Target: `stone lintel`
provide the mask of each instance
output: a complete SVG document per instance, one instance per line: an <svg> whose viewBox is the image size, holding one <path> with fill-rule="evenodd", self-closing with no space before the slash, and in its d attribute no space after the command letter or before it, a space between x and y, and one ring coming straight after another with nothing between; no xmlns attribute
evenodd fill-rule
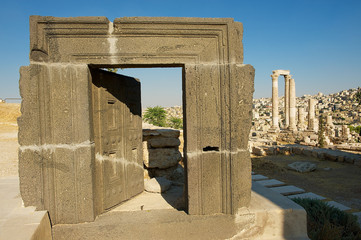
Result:
<svg viewBox="0 0 361 240"><path fill-rule="evenodd" d="M278 75L290 75L290 71L288 70L273 70L273 72L272 70L273 74Z"/></svg>

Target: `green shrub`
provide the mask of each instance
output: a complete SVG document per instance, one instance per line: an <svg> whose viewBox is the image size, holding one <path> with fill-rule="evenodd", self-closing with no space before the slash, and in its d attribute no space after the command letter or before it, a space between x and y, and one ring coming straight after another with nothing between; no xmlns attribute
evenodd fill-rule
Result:
<svg viewBox="0 0 361 240"><path fill-rule="evenodd" d="M361 230L359 224L358 226L357 217L349 213L344 212L321 201L320 200L295 198L294 201L305 209L307 213L307 227L308 235L311 240L361 240Z"/></svg>
<svg viewBox="0 0 361 240"><path fill-rule="evenodd" d="M183 129L183 122L182 118L174 117L170 117L169 119L169 123L168 126L175 129Z"/></svg>
<svg viewBox="0 0 361 240"><path fill-rule="evenodd" d="M350 131L353 131L359 134L360 136L361 134L361 126L356 126L356 127L351 125L347 126L349 127Z"/></svg>
<svg viewBox="0 0 361 240"><path fill-rule="evenodd" d="M149 107L147 108L143 117L147 122L156 126L165 127L166 125L166 112L164 108L159 106L154 106L156 107Z"/></svg>

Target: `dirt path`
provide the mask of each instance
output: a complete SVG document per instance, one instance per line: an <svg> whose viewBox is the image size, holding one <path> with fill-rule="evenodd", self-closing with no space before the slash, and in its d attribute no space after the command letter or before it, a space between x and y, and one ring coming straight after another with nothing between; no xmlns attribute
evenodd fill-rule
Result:
<svg viewBox="0 0 361 240"><path fill-rule="evenodd" d="M354 209L361 210L361 168L351 164L327 161L321 161L316 158L296 155L295 156L273 155L275 156L257 157L252 157L252 163L253 171L259 174L285 182L289 185L293 185L302 188L306 191L315 193L343 204ZM315 171L307 173L299 173L288 169L287 165L297 161L306 161L318 164Z"/></svg>

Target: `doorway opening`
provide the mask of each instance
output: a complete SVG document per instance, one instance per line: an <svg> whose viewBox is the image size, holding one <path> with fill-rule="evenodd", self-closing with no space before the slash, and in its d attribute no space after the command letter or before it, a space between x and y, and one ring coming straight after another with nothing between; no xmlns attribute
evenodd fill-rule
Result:
<svg viewBox="0 0 361 240"><path fill-rule="evenodd" d="M185 124L183 111L184 103L184 75L182 66L148 66L144 68L108 66L89 66L92 78L92 97L94 128L97 188L100 196L101 211L112 209L116 211L128 211L173 208L186 211L186 162L184 158L184 148ZM157 118L161 118L161 122L156 122Z"/></svg>

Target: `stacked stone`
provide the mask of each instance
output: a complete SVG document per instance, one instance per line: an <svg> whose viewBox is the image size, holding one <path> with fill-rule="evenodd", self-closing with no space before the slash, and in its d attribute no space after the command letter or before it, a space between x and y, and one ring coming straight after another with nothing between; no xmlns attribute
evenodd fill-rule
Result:
<svg viewBox="0 0 361 240"><path fill-rule="evenodd" d="M178 130L172 129L156 128L151 129L143 129L143 160L145 168L145 177L165 177L170 180L178 182L184 182L183 167L178 163L182 160L182 156L179 150L180 140L179 141L180 131Z"/></svg>

